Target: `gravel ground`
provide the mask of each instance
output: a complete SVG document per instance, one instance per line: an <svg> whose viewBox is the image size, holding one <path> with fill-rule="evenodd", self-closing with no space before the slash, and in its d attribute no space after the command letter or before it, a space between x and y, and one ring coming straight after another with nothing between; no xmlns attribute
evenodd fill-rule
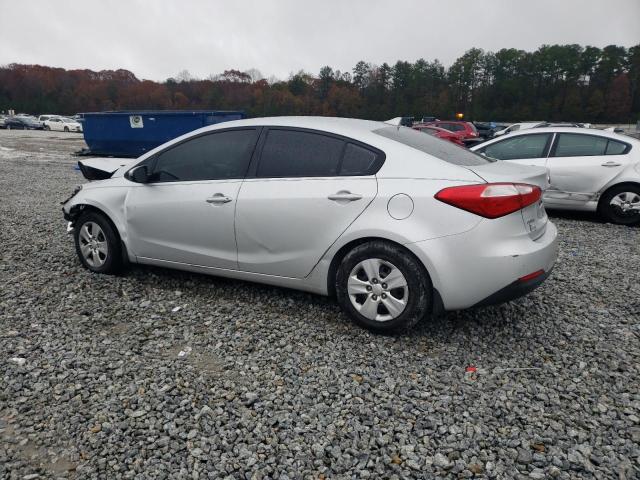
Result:
<svg viewBox="0 0 640 480"><path fill-rule="evenodd" d="M312 479L347 478L640 478L640 230L599 223L593 216L554 216L562 240L559 261L551 278L530 296L499 307L451 313L402 336L376 336L352 325L332 300L293 291L161 269L134 267L122 277L92 275L79 266L58 205L81 180L70 153L84 145L80 136L37 132L0 131L0 435L0 477L11 479L56 478L247 478Z"/></svg>

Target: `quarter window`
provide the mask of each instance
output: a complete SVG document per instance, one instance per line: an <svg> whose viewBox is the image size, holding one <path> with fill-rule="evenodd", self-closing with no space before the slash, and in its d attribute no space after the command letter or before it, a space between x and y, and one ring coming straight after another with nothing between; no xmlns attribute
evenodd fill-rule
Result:
<svg viewBox="0 0 640 480"><path fill-rule="evenodd" d="M481 150L486 156L500 160L509 160L522 159L541 158L545 158L545 153L551 134L548 133L544 134L532 134L510 137L487 146Z"/></svg>
<svg viewBox="0 0 640 480"><path fill-rule="evenodd" d="M195 181L240 178L245 176L250 158L257 136L255 129L247 129L212 133L196 137L162 152L157 157L157 161L154 169L153 182Z"/></svg>
<svg viewBox="0 0 640 480"><path fill-rule="evenodd" d="M607 147L607 138L594 135L571 134L567 133L560 133L555 150L554 157L594 156L600 155L604 155Z"/></svg>
<svg viewBox="0 0 640 480"><path fill-rule="evenodd" d="M329 136L300 131L272 129L268 133L262 152L256 176L266 178L295 177L314 177L337 176L339 164L344 146L344 141Z"/></svg>
<svg viewBox="0 0 640 480"><path fill-rule="evenodd" d="M613 140L608 140L606 151L606 155L618 155L626 153L627 149L627 144Z"/></svg>
<svg viewBox="0 0 640 480"><path fill-rule="evenodd" d="M377 163L378 155L372 151L361 147L351 143L348 143L345 150L340 171L340 176L371 175Z"/></svg>

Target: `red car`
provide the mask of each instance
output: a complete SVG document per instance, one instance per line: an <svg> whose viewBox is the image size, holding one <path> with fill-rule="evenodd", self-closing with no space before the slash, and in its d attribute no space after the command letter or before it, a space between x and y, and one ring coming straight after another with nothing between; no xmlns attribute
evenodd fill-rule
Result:
<svg viewBox="0 0 640 480"><path fill-rule="evenodd" d="M433 126L442 128L454 133L459 137L461 141L468 140L476 140L479 136L477 129L471 122L457 121L449 121L439 120L437 121L429 122L422 125L425 125Z"/></svg>
<svg viewBox="0 0 640 480"><path fill-rule="evenodd" d="M415 124L412 128L436 137L453 142L454 143L461 146L465 146L463 141L458 134L442 128L430 125L420 124Z"/></svg>

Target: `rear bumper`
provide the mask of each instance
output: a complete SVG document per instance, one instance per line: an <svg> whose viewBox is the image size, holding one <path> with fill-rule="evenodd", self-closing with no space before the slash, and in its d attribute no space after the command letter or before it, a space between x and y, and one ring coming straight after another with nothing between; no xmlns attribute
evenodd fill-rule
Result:
<svg viewBox="0 0 640 480"><path fill-rule="evenodd" d="M449 311L507 301L530 292L545 280L555 264L558 250L557 229L551 221L546 224L544 234L533 241L522 228L522 215L518 212L498 220L484 220L474 228L464 233L405 245L424 263L431 277L433 285L441 297L443 309ZM545 274L523 283L517 280L540 270L544 270ZM521 233L513 233L518 222Z"/></svg>
<svg viewBox="0 0 640 480"><path fill-rule="evenodd" d="M531 292L541 285L550 275L552 271L547 271L533 279L526 281L522 281L518 280L491 295L474 305L474 307L482 307L505 303L525 295Z"/></svg>

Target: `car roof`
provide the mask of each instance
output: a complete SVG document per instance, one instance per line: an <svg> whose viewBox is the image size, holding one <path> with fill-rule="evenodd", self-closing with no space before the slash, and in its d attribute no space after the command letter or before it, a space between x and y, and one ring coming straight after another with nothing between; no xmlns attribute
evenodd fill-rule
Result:
<svg viewBox="0 0 640 480"><path fill-rule="evenodd" d="M304 116L283 116L281 117L264 117L230 121L221 123L206 127L202 131L245 126L265 126L303 128L318 130L346 136L356 136L369 133L375 130L391 125L383 122L350 118L336 117Z"/></svg>
<svg viewBox="0 0 640 480"><path fill-rule="evenodd" d="M561 133L586 134L597 135L614 139L620 139L621 135L618 133L603 130L595 128L571 127L541 127L534 130L522 130L510 133L508 137L502 137L507 138L526 134L541 133L547 132L548 133ZM627 139L638 141L637 139L629 136L623 136Z"/></svg>

